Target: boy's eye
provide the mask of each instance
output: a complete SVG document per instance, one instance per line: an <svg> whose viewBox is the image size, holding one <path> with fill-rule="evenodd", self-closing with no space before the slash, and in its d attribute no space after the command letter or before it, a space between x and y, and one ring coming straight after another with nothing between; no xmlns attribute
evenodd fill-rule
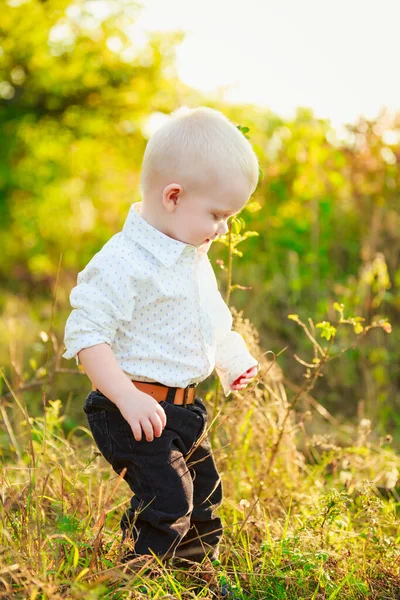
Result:
<svg viewBox="0 0 400 600"><path fill-rule="evenodd" d="M232 216L226 218L221 216L215 215L217 214L212 214L213 219L217 221L221 220L225 220L229 221L232 220L233 215L230 215Z"/></svg>

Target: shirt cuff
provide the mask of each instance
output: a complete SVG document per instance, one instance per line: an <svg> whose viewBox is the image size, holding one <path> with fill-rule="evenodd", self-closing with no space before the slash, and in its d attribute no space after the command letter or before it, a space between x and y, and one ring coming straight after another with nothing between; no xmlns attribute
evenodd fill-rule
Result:
<svg viewBox="0 0 400 600"><path fill-rule="evenodd" d="M79 365L79 361L78 352L86 348L94 346L99 344L106 343L111 346L111 343L109 339L103 336L97 335L90 336L85 336L85 338L79 337L79 340L69 340L68 343L67 350L61 356L66 359L71 359L75 357L77 366Z"/></svg>
<svg viewBox="0 0 400 600"><path fill-rule="evenodd" d="M229 362L229 366L224 367L215 365L215 369L219 378L226 398L232 391L231 386L234 381L252 367L258 366L258 361L248 351L232 358Z"/></svg>

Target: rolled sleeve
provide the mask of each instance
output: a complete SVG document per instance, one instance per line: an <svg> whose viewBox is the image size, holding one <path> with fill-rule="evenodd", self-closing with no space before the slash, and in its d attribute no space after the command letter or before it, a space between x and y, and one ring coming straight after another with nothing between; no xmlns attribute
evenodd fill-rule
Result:
<svg viewBox="0 0 400 600"><path fill-rule="evenodd" d="M82 349L106 342L112 347L118 327L120 322L131 320L135 301L135 293L132 279L129 275L129 264L121 258L113 255L103 256L98 253L88 264L83 271L78 274L77 286L73 288L70 294L70 303L73 309L66 322L64 340L66 350L62 356L67 359L76 358L76 364L79 364L78 352Z"/></svg>
<svg viewBox="0 0 400 600"><path fill-rule="evenodd" d="M217 316L220 326L216 328L216 333L217 341L216 346L215 369L220 380L226 398L231 392L231 386L233 382L250 368L258 365L258 361L251 355L242 336L237 332L231 330L232 326L232 316L229 308L223 300L218 291L219 298L217 298L216 311Z"/></svg>

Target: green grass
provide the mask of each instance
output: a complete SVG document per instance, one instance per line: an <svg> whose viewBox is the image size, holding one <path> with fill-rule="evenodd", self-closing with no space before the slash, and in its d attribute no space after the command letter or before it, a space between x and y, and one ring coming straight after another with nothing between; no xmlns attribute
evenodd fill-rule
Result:
<svg viewBox="0 0 400 600"><path fill-rule="evenodd" d="M355 318L344 318L344 305L333 305L340 316L335 326L324 320L320 334L328 343L322 346L311 318L306 326L297 315L289 315L305 332L314 350L314 359L294 357L307 368L301 385L287 380L276 359L268 360L260 348L257 330L233 309L234 329L242 335L251 354L258 357L261 369L252 386L228 399L220 397L219 386L203 395L210 414L210 434L217 464L223 480L224 502L219 512L225 526L219 565L193 565L185 569L164 565L152 556L133 573L126 573L119 561L124 553L119 528L120 515L130 501L130 489L98 452L82 414L82 425L76 425L59 400L46 399L46 383L58 372L61 347L53 342L54 354L50 361L50 344L45 368L36 372L35 379L14 388L5 372L1 372L5 388L0 405L3 422L0 428L2 499L0 534L0 597L32 600L154 598L213 598L212 586L226 578L253 599L323 600L400 599L400 535L398 486L400 459L389 437L377 439L371 421L362 418L357 426L338 422L310 394L327 364L358 344L370 330L379 327L389 332L390 326L384 318L361 327ZM31 417L26 405L33 398L39 404L34 389L43 389L43 416ZM350 345L346 336L344 348L335 333L350 325L357 341ZM82 405L87 392L78 384L76 393L69 395L67 405Z"/></svg>
<svg viewBox="0 0 400 600"><path fill-rule="evenodd" d="M296 449L297 428L292 424L292 432L286 433L270 473L266 477L265 468L276 437L277 410L266 406L266 391L257 389L222 405L215 441L215 456L223 478L225 499L220 512L225 525L220 566L216 567L219 577L225 576L247 591L249 598L292 599L380 599L400 597L399 548L399 498L393 483L395 469L399 468L399 458L388 443L371 442L364 423L354 433L354 443L340 446L319 436L307 440L308 458ZM19 411L18 430L11 436L18 440L20 457L11 443L6 449L3 443L0 589L1 597L39 599L72 598L209 598L213 597L206 584L200 593L199 586L209 567L181 570L165 566L153 558L151 578L145 569L132 575L114 571L123 550L120 539L119 518L130 497L130 491L126 483L116 475L97 451L87 427L81 425L65 434L61 402L57 400L47 404L46 419L26 417L26 407L13 405L10 412Z"/></svg>

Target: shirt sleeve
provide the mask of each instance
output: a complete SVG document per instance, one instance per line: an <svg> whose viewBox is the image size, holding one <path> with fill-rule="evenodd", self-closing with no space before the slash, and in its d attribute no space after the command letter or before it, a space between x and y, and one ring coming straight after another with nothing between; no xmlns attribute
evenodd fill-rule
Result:
<svg viewBox="0 0 400 600"><path fill-rule="evenodd" d="M207 258L209 266L208 272L211 316L214 324L216 339L215 370L221 382L225 396L229 396L231 392L230 386L235 380L250 368L259 365L258 361L250 353L243 338L238 332L232 331L232 325L233 321L231 311L223 299L218 289L217 281L211 264Z"/></svg>
<svg viewBox="0 0 400 600"><path fill-rule="evenodd" d="M107 343L112 347L118 327L120 322L129 322L132 317L135 301L135 292L133 282L133 278L129 272L129 263L122 258L112 255L96 254L84 269L78 274L76 286L70 292L70 303L73 309L66 322L64 340L66 350L62 356L67 359L76 358L76 365L80 364L77 354L82 349L102 343Z"/></svg>

